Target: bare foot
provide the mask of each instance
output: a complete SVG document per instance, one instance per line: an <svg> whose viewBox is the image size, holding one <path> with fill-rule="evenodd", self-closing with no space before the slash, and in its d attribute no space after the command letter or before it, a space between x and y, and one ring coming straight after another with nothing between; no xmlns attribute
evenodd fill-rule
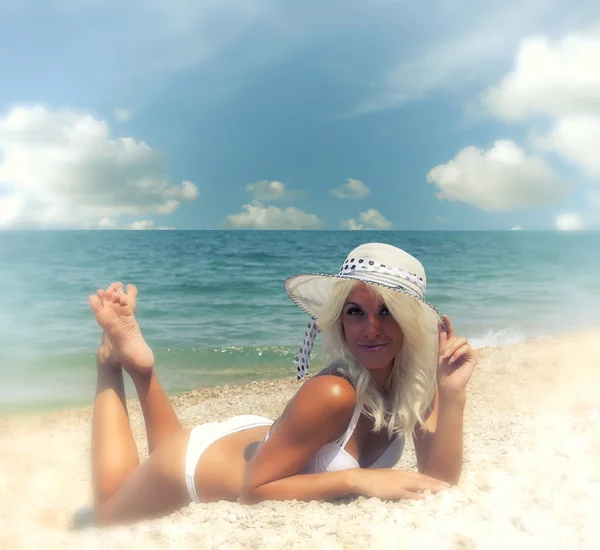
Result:
<svg viewBox="0 0 600 550"><path fill-rule="evenodd" d="M97 353L98 364L99 368L109 368L115 370L120 370L122 366L118 359L113 354L113 347L107 334L106 331L103 331L101 343ZM106 293L109 289L113 289L113 291L123 291L122 283L118 282L113 282L106 290L100 289L96 293L103 303L104 302ZM133 299L132 309L135 313L136 299Z"/></svg>
<svg viewBox="0 0 600 550"><path fill-rule="evenodd" d="M128 285L125 294L120 283L114 283L106 290L99 290L96 295L89 296L89 302L96 316L97 322L104 331L103 341L98 352L98 359L100 363L117 369L120 363L131 374L136 373L148 375L152 371L154 364L154 357L152 351L144 339L134 314L136 304L137 288L133 285Z"/></svg>

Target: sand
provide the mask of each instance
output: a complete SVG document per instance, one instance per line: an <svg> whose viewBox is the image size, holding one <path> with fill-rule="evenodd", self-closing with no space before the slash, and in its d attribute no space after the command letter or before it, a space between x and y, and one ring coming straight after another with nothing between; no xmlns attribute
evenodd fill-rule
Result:
<svg viewBox="0 0 600 550"><path fill-rule="evenodd" d="M193 504L165 518L123 527L70 529L74 514L88 507L91 499L89 461L91 408L0 419L0 549L129 548L308 548L317 549L366 548L504 549L516 548L573 549L600 549L600 337L600 330L480 350L480 361L470 385L465 420L465 462L460 486L419 501L386 502L361 497L334 503L310 502L266 502L251 507L232 503ZM251 412L275 418L300 385L293 378L232 387L201 389L171 398L185 426ZM130 406L133 427L141 452L145 453L144 429L138 404L132 399ZM415 455L410 441L398 467L415 470Z"/></svg>

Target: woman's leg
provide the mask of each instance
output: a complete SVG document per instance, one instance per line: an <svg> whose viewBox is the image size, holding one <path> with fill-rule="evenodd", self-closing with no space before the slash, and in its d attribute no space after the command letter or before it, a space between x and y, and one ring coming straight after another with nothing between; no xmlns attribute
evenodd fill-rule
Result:
<svg viewBox="0 0 600 550"><path fill-rule="evenodd" d="M106 336L98 353L98 360L97 364L98 378L93 414L91 451L92 455L92 481L95 507L105 500L119 488L125 478L139 463L138 450L131 430L125 397L124 383L122 370L119 364L115 364L106 353Z"/></svg>
<svg viewBox="0 0 600 550"><path fill-rule="evenodd" d="M185 460L189 438L189 430L181 430L164 440L147 459L128 473L112 496L97 505L94 510L95 524L102 526L165 516L190 504L191 500L185 481Z"/></svg>
<svg viewBox="0 0 600 550"><path fill-rule="evenodd" d="M146 429L149 455L153 453L156 448L173 434L182 430L181 423L153 369L150 375L130 369L128 371L134 383L143 413ZM129 367L124 364L126 371Z"/></svg>
<svg viewBox="0 0 600 550"><path fill-rule="evenodd" d="M144 517L145 510L167 513L190 502L185 487L183 468L186 444L180 454L183 439L187 442L188 434L182 430L179 420L154 372L152 352L143 338L133 314L136 303L137 291L133 285L128 286L128 294L123 294L121 283L114 283L106 291L98 290L98 296L90 296L90 303L100 326L106 330L98 356L98 385L94 410L92 445L92 465L96 512L100 521L123 520L125 516ZM121 363L131 375L140 399L146 425L150 459L139 467L139 456L130 427L126 404ZM155 451L164 444L168 450L154 457ZM175 470L181 476L174 476ZM151 497L160 495L158 500Z"/></svg>
<svg viewBox="0 0 600 550"><path fill-rule="evenodd" d="M128 322L123 326L112 326L103 344L108 346L108 350L112 360L121 365L131 377L136 389L144 417L148 442L148 451L150 455L164 438L168 437L177 431L181 430L181 425L173 408L154 371L154 356L141 334L139 327L133 315L137 304L137 288L133 285L128 285L126 295L123 291L122 282L113 283L106 291L98 291L102 301L109 302L109 307L121 309L121 305L127 306L120 313L130 313L130 316L124 315Z"/></svg>
<svg viewBox="0 0 600 550"><path fill-rule="evenodd" d="M92 440L92 468L95 503L94 510L95 521L99 525L119 523L166 515L189 504L191 500L185 484L185 461L189 432L182 429L170 404L155 375L141 375L133 379L139 394L147 429L150 457L140 465L138 452L130 426L126 403L122 370L114 365L99 362L97 391L94 409Z"/></svg>

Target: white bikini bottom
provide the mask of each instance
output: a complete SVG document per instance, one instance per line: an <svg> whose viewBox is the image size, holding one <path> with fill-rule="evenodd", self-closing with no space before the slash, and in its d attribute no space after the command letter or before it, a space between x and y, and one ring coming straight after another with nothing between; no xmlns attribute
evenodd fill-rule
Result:
<svg viewBox="0 0 600 550"><path fill-rule="evenodd" d="M195 471L200 458L204 451L214 442L223 437L232 433L255 427L262 426L272 425L273 421L267 418L255 415L240 415L228 419L224 421L218 421L206 424L202 424L195 427L191 430L186 456L186 460L185 475L187 488L192 501L199 503L201 502L196 491L194 479L195 479Z"/></svg>

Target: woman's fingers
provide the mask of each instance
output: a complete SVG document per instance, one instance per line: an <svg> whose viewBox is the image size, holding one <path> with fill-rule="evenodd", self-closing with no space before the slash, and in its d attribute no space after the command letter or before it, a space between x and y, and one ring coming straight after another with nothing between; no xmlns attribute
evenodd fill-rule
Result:
<svg viewBox="0 0 600 550"><path fill-rule="evenodd" d="M447 315L444 315L443 318L446 326L446 330L448 334L449 339L450 338L454 336L454 331L451 320L450 319Z"/></svg>
<svg viewBox="0 0 600 550"><path fill-rule="evenodd" d="M465 343L454 352L447 363L452 364L465 354L470 352L471 349L467 342Z"/></svg>
<svg viewBox="0 0 600 550"><path fill-rule="evenodd" d="M361 470L362 475L358 477L363 488L357 492L368 496L372 496L386 500L409 499L422 499L428 494L434 494L451 487L451 485L445 482L430 476L417 472L392 469L384 469L382 470Z"/></svg>
<svg viewBox="0 0 600 550"><path fill-rule="evenodd" d="M412 486L409 486L408 489L414 491L423 491L428 490L432 492L438 492L450 488L450 485L444 483L438 480L432 480L434 481L421 482L417 483Z"/></svg>
<svg viewBox="0 0 600 550"><path fill-rule="evenodd" d="M445 347L442 351L441 355L443 359L447 359L448 355L448 353L453 349L454 341L457 339L454 337L450 339L448 339L448 340Z"/></svg>
<svg viewBox="0 0 600 550"><path fill-rule="evenodd" d="M455 353L457 349L467 343L467 339L464 337L458 337L460 338L452 337L448 342L446 348L443 353L442 358L446 359Z"/></svg>
<svg viewBox="0 0 600 550"><path fill-rule="evenodd" d="M429 490L433 492L437 492L444 489L451 488L450 484L439 479L416 472L407 472L407 482L406 489L413 491L420 491Z"/></svg>
<svg viewBox="0 0 600 550"><path fill-rule="evenodd" d="M405 489L400 496L401 499L413 499L417 500L426 498L424 497L426 496L422 493L406 490Z"/></svg>

